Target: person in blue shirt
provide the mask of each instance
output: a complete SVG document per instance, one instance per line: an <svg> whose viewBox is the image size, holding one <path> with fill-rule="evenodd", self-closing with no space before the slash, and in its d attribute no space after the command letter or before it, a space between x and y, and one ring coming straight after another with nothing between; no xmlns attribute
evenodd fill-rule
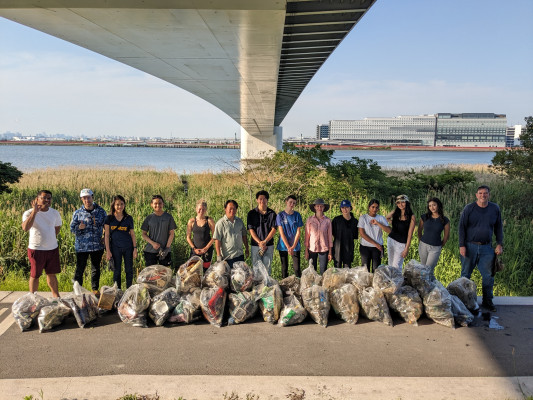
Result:
<svg viewBox="0 0 533 400"><path fill-rule="evenodd" d="M500 209L498 205L489 201L490 197L490 187L483 185L477 188L476 197L476 201L465 206L461 214L459 225L459 245L462 267L461 276L470 279L472 273L476 265L482 277L482 291L483 295L482 306L492 312L496 312L496 308L493 303L493 292L494 278L492 275L492 264L495 256L503 253L503 227ZM496 240L496 249L492 248L492 237L494 233Z"/></svg>
<svg viewBox="0 0 533 400"><path fill-rule="evenodd" d="M280 257L282 268L282 278L286 278L288 275L288 256L292 256L292 262L295 275L301 277L300 262L301 247L300 242L301 228L303 225L303 221L299 212L293 210L297 201L295 195L290 195L285 199L286 209L277 215L276 222L280 236L277 247Z"/></svg>
<svg viewBox="0 0 533 400"><path fill-rule="evenodd" d="M83 206L74 212L70 226L71 232L75 234L76 268L74 278L81 286L83 283L83 277L89 256L91 260L91 284L92 290L95 295L99 295L100 265L104 249L104 244L102 238L105 219L107 215L104 209L94 202L93 194L92 190L86 188L80 191L80 196Z"/></svg>

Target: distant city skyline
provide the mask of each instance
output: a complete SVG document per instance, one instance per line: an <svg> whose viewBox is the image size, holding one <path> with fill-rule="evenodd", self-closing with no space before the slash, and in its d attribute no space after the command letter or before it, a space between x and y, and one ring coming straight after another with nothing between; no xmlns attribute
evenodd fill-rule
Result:
<svg viewBox="0 0 533 400"><path fill-rule="evenodd" d="M316 125L333 120L353 120L366 118L443 113L490 113L507 114L508 125L524 124L524 117L533 114L533 0L514 0L503 4L495 0L450 0L437 6L424 0L378 0L314 77L283 122L284 137L314 136ZM0 18L0 133L17 132L28 137L45 131L48 135L123 136L201 138L232 137L241 130L238 124L218 109L199 98L166 82L82 48L7 20Z"/></svg>

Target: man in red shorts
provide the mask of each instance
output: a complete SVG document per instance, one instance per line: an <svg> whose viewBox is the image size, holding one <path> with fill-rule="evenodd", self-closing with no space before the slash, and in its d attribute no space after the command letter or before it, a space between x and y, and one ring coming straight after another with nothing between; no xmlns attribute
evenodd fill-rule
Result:
<svg viewBox="0 0 533 400"><path fill-rule="evenodd" d="M29 284L29 290L33 293L38 290L39 280L43 270L46 272L47 282L52 292L53 297L59 297L58 284L56 274L60 272L60 266L58 245L57 238L62 222L59 212L51 207L52 193L46 190L41 190L31 204L33 208L23 213L22 229L29 232L28 256L31 266Z"/></svg>

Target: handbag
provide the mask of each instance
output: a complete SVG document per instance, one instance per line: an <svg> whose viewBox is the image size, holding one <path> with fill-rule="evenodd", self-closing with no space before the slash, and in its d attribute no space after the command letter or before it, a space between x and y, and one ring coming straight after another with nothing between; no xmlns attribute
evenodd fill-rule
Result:
<svg viewBox="0 0 533 400"><path fill-rule="evenodd" d="M491 276L494 277L497 272L503 271L505 267L500 255L495 255L493 259L492 266L492 271Z"/></svg>

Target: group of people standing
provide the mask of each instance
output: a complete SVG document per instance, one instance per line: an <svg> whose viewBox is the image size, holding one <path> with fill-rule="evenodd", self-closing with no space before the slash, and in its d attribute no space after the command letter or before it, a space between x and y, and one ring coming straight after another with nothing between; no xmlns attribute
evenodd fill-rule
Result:
<svg viewBox="0 0 533 400"><path fill-rule="evenodd" d="M291 195L286 198L284 211L277 213L268 207L269 192L262 190L256 193L257 206L248 212L246 224L236 215L239 206L236 200L227 200L224 205L224 216L216 222L207 215L207 202L200 199L196 205L196 216L188 220L186 239L191 249L189 255L201 257L205 268L209 267L214 253L230 265L249 257L251 248L252 265L260 259L271 275L275 234L280 233L276 247L281 261L283 278L288 277L289 255L296 275L301 277L301 235L304 239L305 257L322 274L332 259L335 267L351 267L354 259L355 241L360 237L361 264L373 271L379 266L384 255L383 231L387 233L388 264L401 269L409 251L417 223L407 195L397 196L395 209L385 216L379 214L380 202L374 198L369 202L367 212L358 219L353 215L350 200L340 202L340 214L332 220L323 214L331 207L322 199L316 199L309 207L313 213L304 224L301 214L295 211L296 197ZM79 192L82 206L74 212L69 229L75 236L76 263L75 280L83 285L83 277L89 258L91 263L91 284L94 294L98 293L101 262L104 252L107 260L114 269L114 281L121 286L121 266L124 262L127 288L133 283L133 261L138 255L133 219L126 211L126 201L120 194L114 197L108 214L94 200L94 194L89 188ZM476 201L467 205L462 212L459 224L459 240L462 268L461 275L469 279L476 265L482 275L483 305L495 312L492 297L494 279L491 275L490 266L495 255L502 253L503 233L500 209L495 203L489 202L490 188L481 185L476 192ZM59 296L56 274L60 272L58 245L56 237L62 223L59 213L50 207L53 193L43 189L32 202L32 208L24 213L22 228L30 233L28 252L31 268L29 285L31 293L37 291L39 278L44 269L54 298ZM153 195L151 201L152 213L145 218L141 227L142 239L146 242L143 253L146 265L157 264L171 266L171 248L177 226L172 216L164 210L164 201L161 195ZM442 203L437 197L427 201L427 209L418 222L419 253L421 262L434 270L443 247L449 239L450 221L444 214ZM497 247L492 249L492 234L496 235Z"/></svg>

